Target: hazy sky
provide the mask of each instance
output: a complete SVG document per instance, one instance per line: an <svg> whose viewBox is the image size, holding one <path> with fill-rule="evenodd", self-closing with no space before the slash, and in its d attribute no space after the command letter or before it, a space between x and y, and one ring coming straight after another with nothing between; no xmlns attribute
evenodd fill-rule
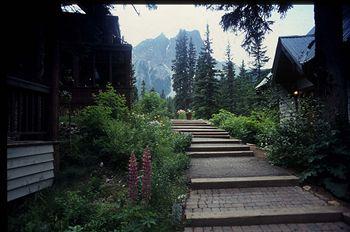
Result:
<svg viewBox="0 0 350 232"><path fill-rule="evenodd" d="M196 7L192 5L158 5L158 10L149 10L143 5L134 5L141 15L138 16L131 5L122 6L117 4L114 9L113 14L119 16L121 32L127 42L135 46L145 39L157 37L160 33L164 33L168 38L173 37L178 33L180 29L192 30L196 29L199 30L203 40L206 24L209 24L213 48L214 52L213 56L222 62L225 58L225 49L228 41L230 42L234 64L240 64L243 58L248 66L251 59L246 52L240 47L243 37L242 33L236 35L232 32L224 32L219 24L223 12L206 10L205 7ZM279 35L280 36L295 35L305 35L314 25L314 14L312 5L296 5L288 11L286 17L281 19L277 13L272 14L272 18L275 22L272 28L273 31L266 35L266 39L263 45L267 46L267 55L271 58L264 68L271 68Z"/></svg>

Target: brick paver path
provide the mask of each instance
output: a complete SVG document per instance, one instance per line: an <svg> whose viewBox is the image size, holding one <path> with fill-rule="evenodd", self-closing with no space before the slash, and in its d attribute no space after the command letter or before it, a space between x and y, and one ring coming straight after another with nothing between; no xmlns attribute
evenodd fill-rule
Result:
<svg viewBox="0 0 350 232"><path fill-rule="evenodd" d="M272 166L266 161L256 158L246 145L242 144L240 140L231 138L227 132L216 128L201 120L173 120L172 124L175 131L187 133L192 133L193 138L191 147L189 148L188 155L192 156L188 175L192 185L189 195L186 202L185 214L187 225L184 232L203 231L314 231L350 231L350 226L344 222L350 219L342 213L348 209L328 205L326 201L297 186L297 178L281 168Z"/></svg>

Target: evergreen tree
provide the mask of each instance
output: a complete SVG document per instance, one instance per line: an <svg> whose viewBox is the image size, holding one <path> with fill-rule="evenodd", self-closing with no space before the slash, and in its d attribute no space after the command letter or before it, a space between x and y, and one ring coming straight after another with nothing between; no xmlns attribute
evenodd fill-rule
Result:
<svg viewBox="0 0 350 232"><path fill-rule="evenodd" d="M134 66L132 66L131 75L132 75L131 82L131 89L132 87L131 96L131 103L134 104L138 99L138 90L136 86L136 78L134 68Z"/></svg>
<svg viewBox="0 0 350 232"><path fill-rule="evenodd" d="M262 76L261 73L261 68L269 61L269 57L265 56L267 51L266 46L261 45L264 38L262 34L263 33L256 33L254 37L253 38L252 43L249 47L248 51L249 55L253 57L255 59L252 63L253 67L252 70L255 78L254 79L255 82L260 81Z"/></svg>
<svg viewBox="0 0 350 232"><path fill-rule="evenodd" d="M242 63L240 67L239 68L240 71L238 76L235 80L235 93L234 91L235 106L234 113L240 115L249 115L253 109L255 104L256 99L256 95L255 86L252 80L251 76L246 69L244 61L242 61Z"/></svg>
<svg viewBox="0 0 350 232"><path fill-rule="evenodd" d="M197 62L196 73L194 81L194 98L193 107L195 111L197 116L204 118L209 118L212 114L216 112L217 106L217 99L218 81L215 77L216 72L215 67L216 63L214 58L212 56L213 51L211 47L211 43L209 29L208 24L207 27L204 44L201 51Z"/></svg>
<svg viewBox="0 0 350 232"><path fill-rule="evenodd" d="M193 99L193 85L195 72L196 60L196 51L194 45L192 41L192 38L190 38L188 52L188 80L187 84L188 96L189 96L187 104L190 107L192 105Z"/></svg>
<svg viewBox="0 0 350 232"><path fill-rule="evenodd" d="M188 78L187 68L188 64L187 41L188 39L185 31L180 31L178 38L176 39L175 52L176 50L175 59L173 62L172 69L174 73L172 77L173 81L173 89L176 93L174 101L175 101L175 105L176 109L184 109L184 110L188 109L187 99L189 98L187 82Z"/></svg>
<svg viewBox="0 0 350 232"><path fill-rule="evenodd" d="M144 80L142 80L141 87L141 96L143 97L145 95L146 91L146 84Z"/></svg>
<svg viewBox="0 0 350 232"><path fill-rule="evenodd" d="M160 96L163 100L164 99L166 98L165 93L163 88Z"/></svg>
<svg viewBox="0 0 350 232"><path fill-rule="evenodd" d="M174 117L175 117L175 110L174 99L171 97L167 97L169 98L166 98L167 105L167 109L170 114Z"/></svg>
<svg viewBox="0 0 350 232"><path fill-rule="evenodd" d="M235 87L235 79L234 81L235 76L234 65L232 61L231 54L231 49L230 44L228 44L226 50L226 63L225 63L223 72L222 77L220 81L220 100L223 108L232 112L234 111L235 105L235 93L234 95Z"/></svg>
<svg viewBox="0 0 350 232"><path fill-rule="evenodd" d="M227 99L225 98L226 92L226 88L227 80L223 70L218 70L218 74L216 74L220 77L219 82L219 89L217 97L218 108L223 109L228 110L227 105Z"/></svg>

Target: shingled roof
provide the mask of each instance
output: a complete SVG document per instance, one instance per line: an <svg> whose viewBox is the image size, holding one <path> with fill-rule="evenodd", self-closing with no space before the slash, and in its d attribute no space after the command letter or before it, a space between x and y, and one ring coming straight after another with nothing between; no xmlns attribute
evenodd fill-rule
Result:
<svg viewBox="0 0 350 232"><path fill-rule="evenodd" d="M288 58L289 58L292 63L296 64L298 70L302 75L303 71L302 67L305 63L313 59L315 55L315 35L314 37L315 30L314 26L306 35L300 36L287 36L279 37L276 53L273 65L273 70L276 70L278 63L279 56L279 52L283 51ZM343 41L346 42L350 40L350 7L344 7L343 14Z"/></svg>

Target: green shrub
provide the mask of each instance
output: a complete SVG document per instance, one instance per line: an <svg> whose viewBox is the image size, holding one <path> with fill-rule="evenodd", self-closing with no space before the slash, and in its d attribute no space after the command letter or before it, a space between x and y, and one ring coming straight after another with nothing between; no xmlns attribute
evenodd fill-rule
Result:
<svg viewBox="0 0 350 232"><path fill-rule="evenodd" d="M350 150L342 140L339 130L334 130L330 124L325 121L322 117L324 109L319 100L305 99L301 101L299 113L293 118L287 120L276 129L276 132L272 139L269 148L268 157L274 164L292 168L300 172L301 179L305 181L311 181L322 185L339 197L349 199L349 191L350 169L347 165L350 161Z"/></svg>
<svg viewBox="0 0 350 232"><path fill-rule="evenodd" d="M165 117L169 117L171 115L170 114L167 108L167 104L166 100L161 98L158 93L154 92L147 92L149 93L145 93L143 97L139 100L135 106L135 109L137 113L146 115L149 119L156 120L158 120Z"/></svg>
<svg viewBox="0 0 350 232"><path fill-rule="evenodd" d="M250 116L238 116L228 111L221 109L218 114L214 114L210 121L213 124L228 131L232 137L238 138L245 142L253 143L257 143L261 146L265 147L269 142L271 140L271 136L275 133L276 123L276 119L269 114L265 112L261 111L257 112L253 112Z"/></svg>
<svg viewBox="0 0 350 232"><path fill-rule="evenodd" d="M212 118L210 120L211 123L217 126L221 126L223 123L225 121L231 118L235 117L235 114L232 113L226 110L222 109L221 108L217 114L213 114Z"/></svg>
<svg viewBox="0 0 350 232"><path fill-rule="evenodd" d="M126 101L125 97L117 94L115 90L110 83L106 86L106 90L101 92L95 96L95 101L98 106L107 107L111 108L111 115L114 119L121 120L127 120L129 112L128 108L126 105Z"/></svg>
<svg viewBox="0 0 350 232"><path fill-rule="evenodd" d="M174 151L177 152L185 152L186 148L188 148L191 144L192 140L192 136L191 133L185 133L181 134L179 133L174 135L174 141L173 139L174 145Z"/></svg>
<svg viewBox="0 0 350 232"><path fill-rule="evenodd" d="M186 111L182 110L178 110L177 113L177 119L186 119L187 118L186 115Z"/></svg>

